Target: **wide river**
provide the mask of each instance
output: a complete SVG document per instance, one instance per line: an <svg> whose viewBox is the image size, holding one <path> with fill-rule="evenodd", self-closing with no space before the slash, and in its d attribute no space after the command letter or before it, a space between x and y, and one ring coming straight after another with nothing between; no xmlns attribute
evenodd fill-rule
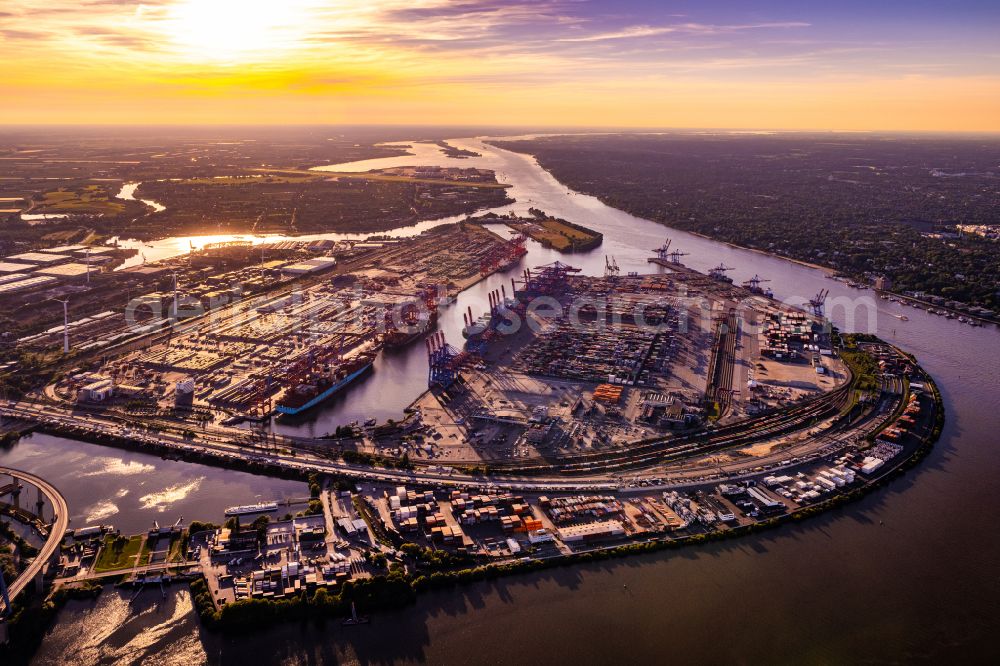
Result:
<svg viewBox="0 0 1000 666"><path fill-rule="evenodd" d="M328 170L364 170L412 163L493 168L518 202L497 212L535 207L604 232L604 246L586 255L561 256L532 243L522 268L561 259L597 275L603 271L605 255L614 255L623 272L652 270L646 259L668 237L685 253L684 263L702 271L724 262L738 282L757 274L768 279L777 297L798 305L826 287L831 318L845 329L874 331L911 352L940 383L949 419L940 443L917 469L858 503L803 523L737 541L511 578L425 595L412 608L376 616L368 627L284 625L256 635L227 639L200 632L185 592L130 613L116 593L107 593L95 604L73 603L61 616L36 663L261 663L262 657L288 664L431 662L448 664L688 662L796 663L899 662L982 657L992 650L1000 607L1000 533L987 518L1000 489L1000 451L995 447L1000 419L1000 333L995 327L975 328L881 300L826 278L823 271L700 238L611 209L591 197L569 191L529 158L466 139L450 142L483 155L463 161L445 157L434 145L414 144L415 155L330 166ZM75 526L102 519L129 530L180 517L216 519L227 504L305 494L303 485L37 435L0 454L0 462L36 471L59 487L69 500ZM427 385L423 344L380 359L369 377L304 423L275 425L278 430L320 434L354 419L395 417ZM468 304L481 313L489 290L508 283L519 267L468 290L440 318L448 339L458 343L462 312ZM187 251L188 239L168 239L147 248L151 258Z"/></svg>

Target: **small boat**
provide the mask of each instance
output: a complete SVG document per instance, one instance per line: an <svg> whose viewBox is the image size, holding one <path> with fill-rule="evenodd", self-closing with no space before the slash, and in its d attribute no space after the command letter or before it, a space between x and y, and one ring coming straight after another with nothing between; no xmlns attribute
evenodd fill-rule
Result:
<svg viewBox="0 0 1000 666"><path fill-rule="evenodd" d="M351 603L351 618L346 619L341 623L345 626L354 626L369 623L369 619L365 616L359 616L356 610L356 606L354 602Z"/></svg>
<svg viewBox="0 0 1000 666"><path fill-rule="evenodd" d="M364 422L364 426L367 427L371 427L375 426L377 422L377 418L369 418Z"/></svg>

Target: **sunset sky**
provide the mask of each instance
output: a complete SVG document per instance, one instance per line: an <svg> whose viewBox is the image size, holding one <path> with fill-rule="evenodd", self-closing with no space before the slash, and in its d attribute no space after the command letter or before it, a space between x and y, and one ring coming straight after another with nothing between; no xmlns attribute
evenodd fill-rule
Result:
<svg viewBox="0 0 1000 666"><path fill-rule="evenodd" d="M1000 2L843 1L827 3L718 1L578 0L3 0L0 6L1 123L367 123L491 125L1000 131Z"/></svg>

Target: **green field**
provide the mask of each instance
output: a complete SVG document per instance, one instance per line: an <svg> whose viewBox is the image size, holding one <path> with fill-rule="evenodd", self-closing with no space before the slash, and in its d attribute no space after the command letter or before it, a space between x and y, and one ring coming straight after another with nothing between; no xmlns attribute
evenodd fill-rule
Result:
<svg viewBox="0 0 1000 666"><path fill-rule="evenodd" d="M320 172L285 169L256 169L260 171L294 175L298 175L302 178L315 180L320 179L351 179L381 182L414 183L433 185L495 189L504 189L509 188L510 184L487 181L474 181L428 178L424 178L412 176L380 173L376 171L362 172L340 172L324 171Z"/></svg>
<svg viewBox="0 0 1000 666"><path fill-rule="evenodd" d="M100 573L129 568L135 565L135 561L144 547L145 539L142 535L127 537L107 535L94 569L95 573ZM148 561L148 552L145 557Z"/></svg>
<svg viewBox="0 0 1000 666"><path fill-rule="evenodd" d="M524 233L544 246L549 247L561 252L568 252L579 251L595 247L599 240L599 234L569 225L563 221L552 218L549 218L526 224L508 224L513 228Z"/></svg>
<svg viewBox="0 0 1000 666"><path fill-rule="evenodd" d="M89 185L76 189L61 188L43 193L41 202L37 202L31 213L101 214L112 216L124 212L126 204L110 200L106 190L96 185Z"/></svg>

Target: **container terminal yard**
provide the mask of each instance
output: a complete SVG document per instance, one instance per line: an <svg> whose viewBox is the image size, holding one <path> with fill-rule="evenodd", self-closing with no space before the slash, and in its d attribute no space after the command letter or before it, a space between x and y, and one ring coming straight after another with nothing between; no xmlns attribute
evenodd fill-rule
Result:
<svg viewBox="0 0 1000 666"><path fill-rule="evenodd" d="M721 267L707 276L656 255L662 273L621 275L609 258L604 276L584 276L569 263L523 266L524 236L503 237L472 223L437 228L410 240L251 250L262 255L250 263L246 246L216 248L217 255L243 257L236 264L214 260L211 251L145 267L168 276L167 289L142 295L133 313L109 311L69 326L20 341L22 345L80 344L82 328L89 339L73 358L75 365L40 393L0 407L5 423L272 475L310 479L310 497L234 507L195 528L155 523L146 535L118 535L110 525L72 526L69 544L47 569L58 585L78 586L113 574L140 593L179 578L201 581L213 610L248 599L288 599L401 570L412 576L506 563L520 564L633 544L679 543L746 531L835 503L878 482L927 449L939 426L941 407L933 383L909 356L878 340L840 336L823 317L822 293L805 310L778 303L757 285L734 285ZM344 424L325 438L282 435L263 427L274 417L292 416L364 381L373 358L391 346L422 344L427 352L427 388L396 421ZM521 274L491 293L486 312L465 311L463 339L448 340L435 326L440 309L451 307L455 294L493 272L514 268Z"/></svg>
<svg viewBox="0 0 1000 666"><path fill-rule="evenodd" d="M434 230L406 243L368 242L328 248L324 255L294 260L271 260L237 271L210 275L191 285L171 267L172 290L141 295L124 314L104 313L87 321L104 320L112 327L103 337L83 345L86 351L104 342L126 350L91 369L70 373L50 390L59 399L87 404L178 409L200 418L206 409L225 412L229 418L263 419L274 413L292 413L341 389L365 370L380 347L406 345L433 327L440 303L447 303L454 293L522 257L524 237L504 239L474 225ZM256 298L243 298L248 276L255 292L270 284L272 291ZM229 254L267 253L270 248L223 247ZM130 335L136 328L153 334L137 341ZM129 338L126 345L114 345L120 338ZM22 342L30 344L40 339L33 336Z"/></svg>
<svg viewBox="0 0 1000 666"><path fill-rule="evenodd" d="M776 419L756 423L751 434L719 427L717 435L702 437L702 456L690 451L685 462L640 464L627 472L583 476L500 473L474 478L447 468L379 469L325 459L305 452L252 456L205 441L185 441L165 433L137 435L135 445L182 451L233 463L238 459L261 472L309 474L311 497L230 507L217 525L152 524L146 534L121 535L108 525L74 526L44 522L67 535L63 547L47 567L57 586L77 586L112 576L133 589L133 600L144 592L155 593L174 580L196 580L208 591L211 605L218 608L247 599L292 599L323 587L334 592L349 582L378 577L390 569L416 576L444 570L563 558L624 545L684 543L748 531L833 504L883 480L924 449L930 441L940 408L932 381L906 356L880 341L851 341L847 353L875 361L877 385L826 427L816 426L806 432L812 444L776 445L787 426ZM728 463L718 460L695 475L713 447L730 449L747 436L755 439ZM26 418L31 407L5 407L4 416ZM106 419L92 419L89 427L100 430ZM779 450L784 459L772 458L762 450ZM59 521L66 511L58 508L50 520ZM62 418L48 417L51 426Z"/></svg>

